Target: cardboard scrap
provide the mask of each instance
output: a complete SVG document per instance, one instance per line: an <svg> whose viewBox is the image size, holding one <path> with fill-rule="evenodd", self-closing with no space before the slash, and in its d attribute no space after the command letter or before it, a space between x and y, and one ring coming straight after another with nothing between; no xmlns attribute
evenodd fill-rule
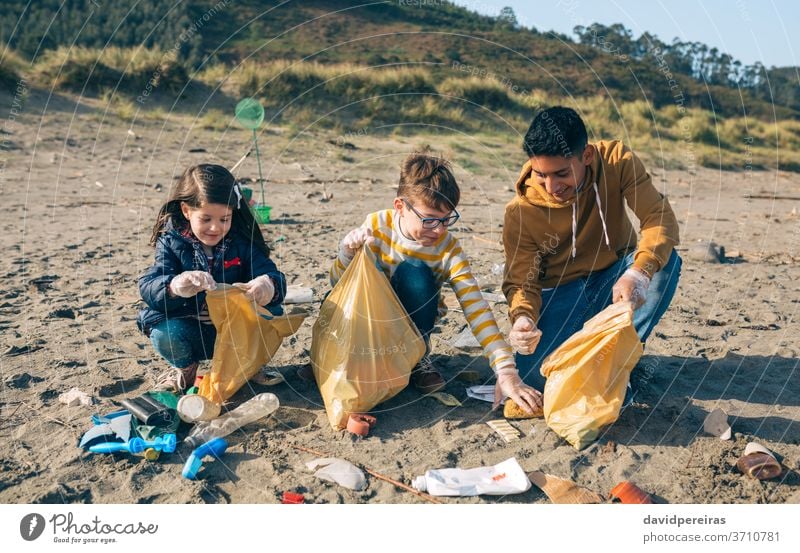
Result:
<svg viewBox="0 0 800 553"><path fill-rule="evenodd" d="M569 480L564 479L538 471L534 471L527 474L532 483L541 489L554 504L597 504L605 502L602 497L589 489L580 486Z"/></svg>
<svg viewBox="0 0 800 553"><path fill-rule="evenodd" d="M520 432L515 428L505 419L497 419L499 420L487 421L487 425L503 438L503 440L507 443L520 439Z"/></svg>

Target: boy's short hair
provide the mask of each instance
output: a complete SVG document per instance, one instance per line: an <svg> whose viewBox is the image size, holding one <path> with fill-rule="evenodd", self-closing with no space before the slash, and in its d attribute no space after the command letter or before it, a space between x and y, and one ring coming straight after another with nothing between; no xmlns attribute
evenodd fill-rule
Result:
<svg viewBox="0 0 800 553"><path fill-rule="evenodd" d="M572 109L560 106L556 106L540 111L534 118L524 138L523 147L528 157L543 156L554 156L569 157L582 154L588 142L588 137L585 125L580 116Z"/></svg>
<svg viewBox="0 0 800 553"><path fill-rule="evenodd" d="M437 157L421 152L415 152L404 159L401 165L400 179L397 196L409 200L418 200L426 206L445 212L453 211L457 206L460 199L460 189L452 172L450 163L442 157Z"/></svg>

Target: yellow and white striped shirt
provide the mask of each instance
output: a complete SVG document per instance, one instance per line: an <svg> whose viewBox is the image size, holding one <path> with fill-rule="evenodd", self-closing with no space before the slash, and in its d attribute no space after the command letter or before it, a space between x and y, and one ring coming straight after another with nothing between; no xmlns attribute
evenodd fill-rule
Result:
<svg viewBox="0 0 800 553"><path fill-rule="evenodd" d="M476 339L480 343L493 371L516 368L513 353L500 332L490 307L482 295L469 263L456 238L447 231L431 246L424 246L405 237L399 228L395 210L383 210L368 215L363 226L370 229L375 239L371 247L383 271L390 279L397 266L408 257L423 261L433 272L440 287L446 283L451 286L461 306L465 316ZM344 273L350 260L340 252L330 271L331 284L335 285ZM446 306L440 300L439 309L439 319L446 313Z"/></svg>

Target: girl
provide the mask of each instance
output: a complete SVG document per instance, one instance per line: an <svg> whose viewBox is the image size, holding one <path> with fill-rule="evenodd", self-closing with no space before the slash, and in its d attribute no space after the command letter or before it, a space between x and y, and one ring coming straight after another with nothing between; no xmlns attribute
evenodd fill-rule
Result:
<svg viewBox="0 0 800 553"><path fill-rule="evenodd" d="M140 294L147 305L138 315L137 324L141 331L150 338L155 350L174 367L159 377L156 388L181 392L193 385L199 361L212 358L216 333L205 304L205 291L214 289L217 283L233 284L242 289L246 295L275 314L282 314L281 304L286 292L285 278L269 257L270 251L233 175L220 165L202 164L187 169L174 186L168 200L160 209L150 242L155 248L155 264L146 271L139 281Z"/></svg>

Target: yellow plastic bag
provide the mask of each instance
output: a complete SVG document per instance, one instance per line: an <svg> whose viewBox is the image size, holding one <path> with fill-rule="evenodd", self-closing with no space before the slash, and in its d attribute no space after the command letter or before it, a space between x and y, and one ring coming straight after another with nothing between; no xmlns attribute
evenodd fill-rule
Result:
<svg viewBox="0 0 800 553"><path fill-rule="evenodd" d="M321 306L319 316L312 330L311 359L314 375L324 401L329 420L334 429L345 429L349 414L366 412L378 404L394 396L408 385L411 370L425 354L424 341L391 287L385 275L376 267L374 254L367 248L362 248Z"/></svg>
<svg viewBox="0 0 800 553"><path fill-rule="evenodd" d="M544 415L548 426L577 449L582 449L595 440L601 428L617 420L631 372L643 353L643 348L633 325L633 308L631 302L619 302L611 305L584 324L583 328L568 339L545 359L541 367L541 374L547 379L544 392Z"/></svg>
<svg viewBox="0 0 800 553"><path fill-rule="evenodd" d="M230 285L219 284L217 289L206 293L206 299L210 316L217 331L211 370L202 380L197 393L216 403L221 403L236 393L246 382L257 374L262 366L269 361L279 348L283 339L295 333L307 315L304 311L280 316L274 316L264 308L256 305L253 301L246 298L243 291Z"/></svg>

